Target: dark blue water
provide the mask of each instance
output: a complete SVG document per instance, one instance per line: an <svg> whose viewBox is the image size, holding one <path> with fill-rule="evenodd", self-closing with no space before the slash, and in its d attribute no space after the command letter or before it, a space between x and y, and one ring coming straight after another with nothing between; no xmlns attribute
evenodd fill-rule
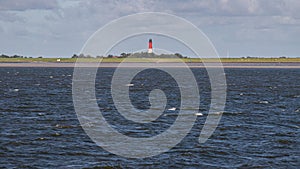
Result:
<svg viewBox="0 0 300 169"><path fill-rule="evenodd" d="M192 69L198 82L201 96L199 109L205 116L198 116L194 126L189 134L178 145L167 152L150 158L140 159L129 159L112 154L97 146L85 133L81 127L74 110L72 98L72 68L0 68L0 168L95 168L99 167L126 168L300 168L300 69L225 69L228 87L226 107L221 121L213 135L205 144L198 144L198 138L210 105L210 86L205 69ZM158 134L169 128L176 118L176 112L164 111L165 115L173 112L173 116L162 116L151 124L139 125L120 117L114 106L110 93L110 84L114 68L104 68L98 71L98 77L96 81L96 91L97 101L106 119L120 132L132 137L150 137ZM163 72L155 70L150 70L141 73L133 79L134 86L130 87L130 99L135 107L141 109L149 108L148 96L150 91L154 89L164 90L168 99L167 107L180 107L180 92L174 79ZM135 130L138 126L139 130Z"/></svg>

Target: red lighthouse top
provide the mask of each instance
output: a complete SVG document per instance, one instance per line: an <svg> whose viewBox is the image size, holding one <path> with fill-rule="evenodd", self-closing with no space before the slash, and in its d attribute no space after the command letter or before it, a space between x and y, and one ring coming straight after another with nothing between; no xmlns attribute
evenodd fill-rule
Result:
<svg viewBox="0 0 300 169"><path fill-rule="evenodd" d="M149 47L147 48L152 49L152 39L149 39Z"/></svg>

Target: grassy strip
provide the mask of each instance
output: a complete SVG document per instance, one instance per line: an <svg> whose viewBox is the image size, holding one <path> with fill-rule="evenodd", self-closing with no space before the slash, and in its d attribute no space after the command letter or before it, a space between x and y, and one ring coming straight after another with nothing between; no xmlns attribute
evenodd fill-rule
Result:
<svg viewBox="0 0 300 169"><path fill-rule="evenodd" d="M255 62L259 63L258 62L262 63L265 62L277 63L275 62L300 62L300 58L221 58L221 61L224 62L237 62L244 63Z"/></svg>
<svg viewBox="0 0 300 169"><path fill-rule="evenodd" d="M202 59L202 60L198 58L186 58L182 59L166 58L127 58L126 61L129 62L181 62L181 61L189 63L198 63L203 61L210 62L216 62L221 60L221 62L239 63L262 62L293 62L300 62L300 58L223 58L219 59L209 58ZM0 58L0 62L6 63L11 62L11 63L34 62L72 62L70 63L77 62L75 58L60 58L60 61L56 58ZM121 58L103 58L102 60L98 58L81 58L77 60L77 61L84 62L100 62L98 61L105 62L121 62L125 59Z"/></svg>
<svg viewBox="0 0 300 169"><path fill-rule="evenodd" d="M7 62L5 63L12 62L20 63L25 62L58 62L57 58L0 58L0 62ZM77 59L69 58L62 58L61 57L60 62L75 62L76 60Z"/></svg>

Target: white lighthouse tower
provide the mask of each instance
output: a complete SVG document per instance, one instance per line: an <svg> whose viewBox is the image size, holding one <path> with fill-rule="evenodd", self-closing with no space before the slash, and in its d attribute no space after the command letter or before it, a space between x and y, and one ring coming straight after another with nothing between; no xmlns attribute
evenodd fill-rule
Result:
<svg viewBox="0 0 300 169"><path fill-rule="evenodd" d="M148 51L149 55L151 53L153 53L152 43L152 39L149 39L148 47Z"/></svg>

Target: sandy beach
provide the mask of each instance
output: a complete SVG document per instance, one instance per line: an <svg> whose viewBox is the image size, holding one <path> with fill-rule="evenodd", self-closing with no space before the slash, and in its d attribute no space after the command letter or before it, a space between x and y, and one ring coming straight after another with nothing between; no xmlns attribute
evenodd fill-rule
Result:
<svg viewBox="0 0 300 169"><path fill-rule="evenodd" d="M249 62L250 63L238 63L236 62L232 63L228 63L228 62L220 64L214 63L208 63L205 65L202 63L188 63L182 64L167 62L169 63L155 63L151 62L145 63L126 63L122 65L119 64L121 63L115 63L103 62L99 64L100 63L84 63L80 62L76 63L70 62L60 62L62 63L56 62L26 62L22 63L18 62L12 63L6 62L8 63L0 63L0 67L55 67L76 67L74 66L83 67L104 67L102 68L109 67L187 67L184 65L186 65L191 68L222 68L220 67L227 68L300 68L300 63L293 62L275 63L264 62L258 63L257 62L253 63Z"/></svg>

